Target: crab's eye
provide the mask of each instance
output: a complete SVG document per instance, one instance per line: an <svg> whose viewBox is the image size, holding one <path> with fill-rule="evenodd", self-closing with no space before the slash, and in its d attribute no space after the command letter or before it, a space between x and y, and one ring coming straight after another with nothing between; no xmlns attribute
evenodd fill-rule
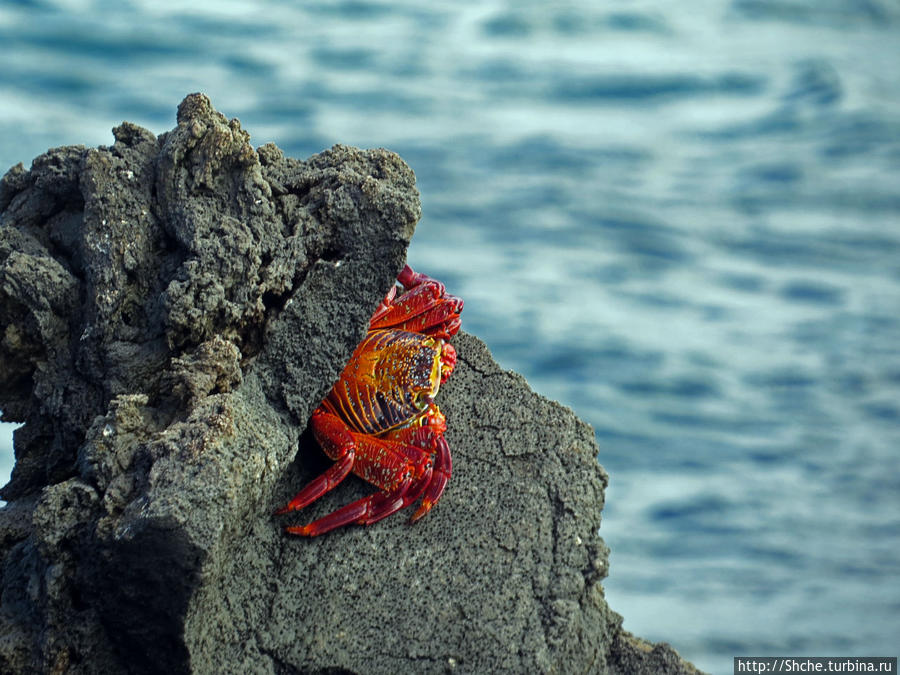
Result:
<svg viewBox="0 0 900 675"><path fill-rule="evenodd" d="M434 404L434 397L428 392L419 392L414 395L413 400L413 404L418 410L423 411L427 410L430 406Z"/></svg>

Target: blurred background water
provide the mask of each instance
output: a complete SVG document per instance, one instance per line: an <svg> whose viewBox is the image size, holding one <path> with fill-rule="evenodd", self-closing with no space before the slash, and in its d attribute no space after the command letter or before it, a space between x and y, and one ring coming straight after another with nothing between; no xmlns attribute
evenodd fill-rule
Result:
<svg viewBox="0 0 900 675"><path fill-rule="evenodd" d="M730 673L733 655L896 655L900 623L900 8L894 0L755 0L507 2L487 0L450 3L200 0L187 4L140 0L22 0L0 4L0 171L61 144L112 144L111 127L126 119L160 133L174 127L175 107L188 92L205 91L219 111L241 120L256 145L274 141L291 156L304 157L337 143L394 149L416 170L424 212L408 257L413 266L440 278L467 301L463 327L485 339L501 364L524 374L535 389L570 406L594 426L610 481L602 533L613 551L606 595L628 629L651 640L667 640L702 669ZM11 468L10 425L3 425L1 482Z"/></svg>

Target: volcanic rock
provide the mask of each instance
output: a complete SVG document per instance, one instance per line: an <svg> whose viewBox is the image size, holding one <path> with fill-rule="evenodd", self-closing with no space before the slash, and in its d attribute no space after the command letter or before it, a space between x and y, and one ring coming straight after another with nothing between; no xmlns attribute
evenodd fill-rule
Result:
<svg viewBox="0 0 900 675"><path fill-rule="evenodd" d="M439 505L414 527L400 514L370 527L350 526L311 540L285 536L282 525L310 520L373 490L354 476L301 514L275 518L271 512L328 465L306 428L311 413L331 387L402 266L420 211L413 172L393 152L336 146L304 161L288 158L273 144L254 149L238 121L225 119L202 94L193 94L179 105L176 128L160 136L127 122L115 128L112 147L60 147L9 171L0 182L0 406L5 421L25 422L15 433L16 465L0 511L0 672L143 673L696 672L666 645L650 645L624 632L602 596L608 551L598 533L606 481L591 428L567 409L534 393L521 376L498 368L483 342L462 332L455 339L459 364L437 399L449 423L455 473Z"/></svg>

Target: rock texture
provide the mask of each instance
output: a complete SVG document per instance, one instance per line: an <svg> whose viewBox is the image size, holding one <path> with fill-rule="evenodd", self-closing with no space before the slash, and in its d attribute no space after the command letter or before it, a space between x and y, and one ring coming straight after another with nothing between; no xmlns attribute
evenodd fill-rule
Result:
<svg viewBox="0 0 900 675"><path fill-rule="evenodd" d="M176 129L158 137L128 122L114 129L114 146L57 148L7 173L0 184L0 406L5 421L26 422L15 434L16 466L0 511L0 672L390 673L403 672L696 672L666 645L650 645L620 630L621 618L607 607L600 582L607 574L607 549L597 534L606 482L591 429L568 410L533 393L520 376L500 369L478 338L461 333L456 340L460 363L437 399L448 419L455 474L439 506L412 528L401 514L369 528L351 527L311 540L283 536L282 524L306 521L372 490L354 477L305 512L276 520L270 513L327 464L304 426L365 331L368 318L399 272L420 211L413 173L394 153L337 146L306 161L289 160L272 144L254 150L237 120L227 120L197 93L181 102Z"/></svg>

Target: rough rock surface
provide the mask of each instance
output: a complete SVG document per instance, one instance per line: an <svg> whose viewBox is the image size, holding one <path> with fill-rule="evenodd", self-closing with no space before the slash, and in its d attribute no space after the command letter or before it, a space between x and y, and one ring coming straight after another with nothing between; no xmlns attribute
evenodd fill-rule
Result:
<svg viewBox="0 0 900 675"><path fill-rule="evenodd" d="M239 123L216 112L206 97L195 93L181 102L176 129L158 137L128 122L114 129L114 146L58 148L8 172L0 183L0 403L5 421L26 422L15 434L16 464L0 514L0 672L392 673L401 672L696 672L666 645L650 645L620 630L621 618L606 606L600 582L607 574L607 549L597 533L606 482L591 429L568 410L533 393L519 375L501 370L478 339L461 333L456 340L460 363L437 399L449 421L455 474L439 506L412 528L400 514L369 528L349 527L312 540L284 536L280 525L306 521L373 489L354 477L301 514L275 519L270 513L327 464L305 428L311 412L333 383L401 266L420 211L413 173L394 153L337 146L303 162L287 158L272 144L254 150Z"/></svg>

